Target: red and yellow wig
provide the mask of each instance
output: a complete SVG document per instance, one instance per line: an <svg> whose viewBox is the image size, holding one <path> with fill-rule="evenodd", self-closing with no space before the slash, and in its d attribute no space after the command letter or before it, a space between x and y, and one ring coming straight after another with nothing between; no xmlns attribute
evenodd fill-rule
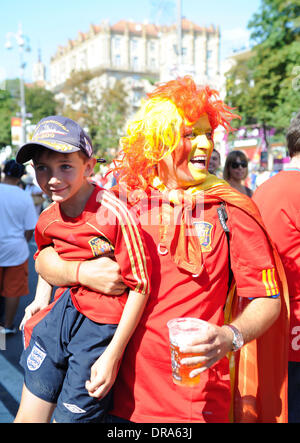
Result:
<svg viewBox="0 0 300 443"><path fill-rule="evenodd" d="M220 125L228 132L234 129L230 125L231 120L239 116L232 113L230 108L219 98L219 93L208 86L197 86L191 77L187 76L158 85L153 92L149 94L134 118L127 125L127 136L120 138L121 152L120 158L116 163L116 169L118 173L118 182L128 189L146 189L156 173L154 166L162 159L176 149L180 140L182 124L192 125L205 113L207 114L213 131Z"/></svg>

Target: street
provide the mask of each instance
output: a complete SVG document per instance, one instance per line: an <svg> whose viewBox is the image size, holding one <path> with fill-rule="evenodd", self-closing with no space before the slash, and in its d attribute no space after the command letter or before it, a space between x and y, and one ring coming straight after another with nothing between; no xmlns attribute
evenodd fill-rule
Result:
<svg viewBox="0 0 300 443"><path fill-rule="evenodd" d="M8 335L0 344L0 423L12 423L17 412L21 396L23 381L23 371L19 363L19 358L21 354L23 346L22 339L22 334L19 330L18 333L14 335ZM34 297L37 278L34 268L34 264L33 255L36 249L36 246L33 240L30 242L29 277L29 288L30 292L28 296L22 297L19 306L16 319L15 324L19 325L23 317L25 307L32 301Z"/></svg>

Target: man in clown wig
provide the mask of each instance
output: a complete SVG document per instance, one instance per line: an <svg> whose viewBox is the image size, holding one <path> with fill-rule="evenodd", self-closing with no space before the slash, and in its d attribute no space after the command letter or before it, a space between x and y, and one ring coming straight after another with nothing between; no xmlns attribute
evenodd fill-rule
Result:
<svg viewBox="0 0 300 443"><path fill-rule="evenodd" d="M140 219L153 264L152 292L142 318L125 352L114 389L114 406L111 412L113 419L144 423L223 422L286 422L286 387L288 314L286 282L281 263L266 232L258 211L251 199L235 191L227 183L208 173L208 164L214 145L213 138L215 129L220 125L228 132L232 130L231 120L237 117L209 86L197 86L189 76L158 85L142 104L140 109L127 126L127 135L121 139L121 153L115 168L118 184L117 195L130 201L133 213ZM172 381L167 321L179 317L195 317L209 322L208 336L194 339L181 350L188 355L181 361L186 365L202 365L190 373L191 379L201 374L199 383L193 387L179 386ZM100 274L95 272L95 263L87 263L82 269L81 278L94 285ZM38 265L40 274L47 267L49 276L50 250L48 255L41 255ZM52 273L67 273L61 262L55 265L53 256ZM93 396L93 380L89 384L89 393Z"/></svg>

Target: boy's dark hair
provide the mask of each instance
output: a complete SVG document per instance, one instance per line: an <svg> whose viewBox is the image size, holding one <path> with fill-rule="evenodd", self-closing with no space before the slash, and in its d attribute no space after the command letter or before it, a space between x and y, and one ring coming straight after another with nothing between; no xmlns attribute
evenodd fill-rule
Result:
<svg viewBox="0 0 300 443"><path fill-rule="evenodd" d="M297 116L292 120L289 128L288 129L286 139L287 137L287 145L290 157L292 157L297 154L300 150L300 111Z"/></svg>
<svg viewBox="0 0 300 443"><path fill-rule="evenodd" d="M24 165L18 163L14 160L12 159L7 161L6 162L3 171L5 175L11 177L20 179L25 173L25 169Z"/></svg>
<svg viewBox="0 0 300 443"><path fill-rule="evenodd" d="M38 161L39 159L43 153L47 153L49 155L54 155L58 153L58 152L50 150L44 146L40 145L39 147L37 144L35 152L33 153L32 158L33 163L39 162ZM86 162L90 159L81 151L77 151L77 153L81 158L84 161L82 162ZM63 153L59 153L67 156L70 154Z"/></svg>

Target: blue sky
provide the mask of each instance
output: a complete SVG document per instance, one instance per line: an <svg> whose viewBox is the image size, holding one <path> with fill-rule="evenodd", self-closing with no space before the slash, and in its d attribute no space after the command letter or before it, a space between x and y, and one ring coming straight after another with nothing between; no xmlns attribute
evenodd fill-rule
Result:
<svg viewBox="0 0 300 443"><path fill-rule="evenodd" d="M14 48L8 51L5 47L7 33L17 33L19 25L22 24L23 32L29 39L31 52L25 53L25 80L31 80L32 64L37 61L39 48L40 48L43 62L47 66L58 45L65 45L69 38L73 39L77 37L78 31L87 32L91 23L100 24L102 20L108 20L111 25L122 19L126 19L141 22L174 23L177 19L177 0L52 0L45 2L38 0L0 0L0 82L4 78L13 78L19 76L19 56L16 41L12 39ZM253 14L259 10L261 0L182 0L182 15L198 24L203 26L212 24L221 26L221 53L224 58L233 49L238 49L247 44L249 32L247 29L247 25Z"/></svg>

